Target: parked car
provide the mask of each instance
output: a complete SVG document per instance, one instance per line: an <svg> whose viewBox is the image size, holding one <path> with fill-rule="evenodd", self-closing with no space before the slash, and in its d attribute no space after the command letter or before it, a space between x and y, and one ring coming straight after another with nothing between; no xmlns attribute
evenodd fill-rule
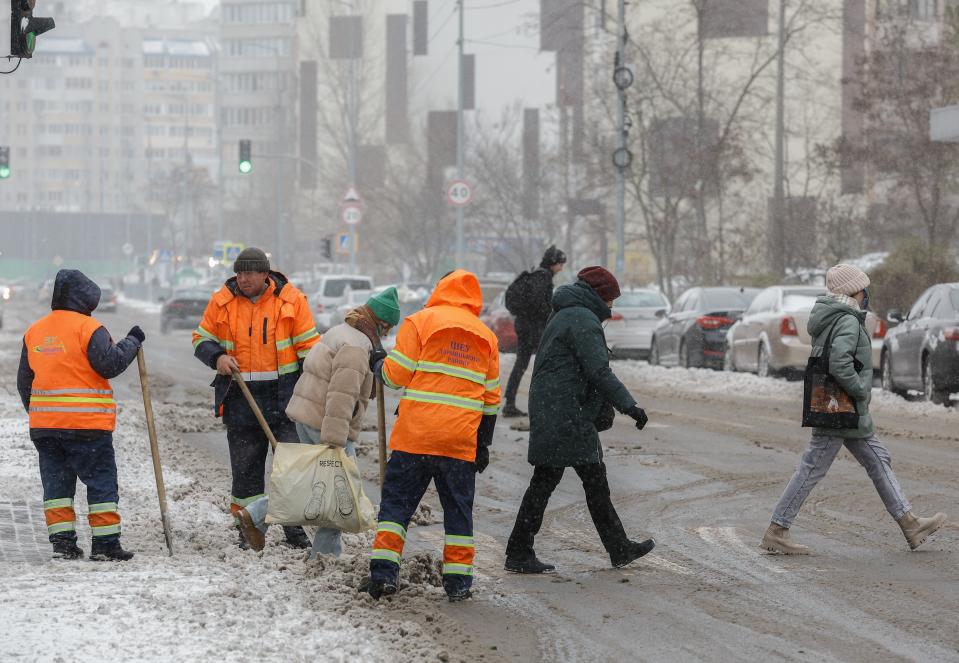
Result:
<svg viewBox="0 0 959 663"><path fill-rule="evenodd" d="M817 298L828 293L825 287L791 286L773 286L759 293L742 316L727 332L727 348L724 365L725 370L755 372L762 378L804 370L811 351L811 339L807 331L808 318ZM872 341L873 364L878 369L882 343L887 327L876 315L867 313L866 327Z"/></svg>
<svg viewBox="0 0 959 663"><path fill-rule="evenodd" d="M110 312L115 313L117 310L117 292L110 286L100 286L101 294L100 300L96 310L99 313L103 313Z"/></svg>
<svg viewBox="0 0 959 663"><path fill-rule="evenodd" d="M717 287L696 287L686 291L677 299L670 312L662 317L653 332L649 360L651 364L672 365L686 367L699 367L722 368L725 356L726 333L740 315L750 304L760 290L752 288Z"/></svg>
<svg viewBox="0 0 959 663"><path fill-rule="evenodd" d="M162 334L167 334L172 329L194 329L199 326L206 307L214 291L201 288L186 289L175 290L169 299L163 303L160 315L160 329Z"/></svg>
<svg viewBox="0 0 959 663"><path fill-rule="evenodd" d="M959 390L959 283L934 285L925 291L916 301L906 317L896 310L888 311L888 321L899 324L889 330L883 343L880 362L882 390L903 394L910 389L921 391L926 400L936 403L947 403L949 394Z"/></svg>
<svg viewBox="0 0 959 663"><path fill-rule="evenodd" d="M670 307L668 299L659 290L649 289L626 289L614 303L612 318L605 325L606 342L613 354L613 358L648 358L650 353L653 331L662 317L669 313Z"/></svg>
<svg viewBox="0 0 959 663"><path fill-rule="evenodd" d="M500 352L509 353L515 352L517 347L517 337L515 329L514 318L505 307L505 291L501 291L496 297L491 304L485 307L480 317L483 323L493 331L497 338Z"/></svg>
<svg viewBox="0 0 959 663"><path fill-rule="evenodd" d="M319 278L317 288L308 298L318 331L323 332L333 326L332 319L336 308L342 301L345 292L348 288L355 291L362 290L368 291L373 289L373 277L362 275L324 275Z"/></svg>

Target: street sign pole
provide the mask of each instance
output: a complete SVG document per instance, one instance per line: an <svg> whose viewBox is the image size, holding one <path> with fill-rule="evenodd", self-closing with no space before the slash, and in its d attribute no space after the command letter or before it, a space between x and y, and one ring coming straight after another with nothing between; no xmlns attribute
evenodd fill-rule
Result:
<svg viewBox="0 0 959 663"><path fill-rule="evenodd" d="M458 91L457 130L457 179L464 180L464 70L463 66L464 52L464 0L458 0ZM464 268L464 206L456 206L456 268Z"/></svg>
<svg viewBox="0 0 959 663"><path fill-rule="evenodd" d="M615 264L615 273L622 283L625 277L625 166L617 166L616 179L616 223L617 245ZM618 147L624 154L627 147L625 122L626 108L626 90L624 86L617 85L618 99L617 107ZM626 67L625 52L626 45L625 0L619 0L617 34L619 60L618 65L622 67ZM602 260L606 261L608 257L604 255Z"/></svg>

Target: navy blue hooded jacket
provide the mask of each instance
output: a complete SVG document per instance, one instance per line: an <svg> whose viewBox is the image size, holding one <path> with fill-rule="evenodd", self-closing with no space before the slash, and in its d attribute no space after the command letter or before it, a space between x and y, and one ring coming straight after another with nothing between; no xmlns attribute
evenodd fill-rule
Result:
<svg viewBox="0 0 959 663"><path fill-rule="evenodd" d="M101 326L92 335L88 345L87 356L92 368L104 378L111 379L121 374L135 359L141 343L135 338L128 336L115 344L106 328ZM64 269L59 271L55 280L51 304L51 310L68 310L90 316L99 304L101 293L100 288L80 271ZM25 409L29 410L30 397L34 374L29 365L26 344L23 342L17 378L17 388ZM92 439L102 437L105 431L49 429L31 429L31 439L49 438L70 439Z"/></svg>

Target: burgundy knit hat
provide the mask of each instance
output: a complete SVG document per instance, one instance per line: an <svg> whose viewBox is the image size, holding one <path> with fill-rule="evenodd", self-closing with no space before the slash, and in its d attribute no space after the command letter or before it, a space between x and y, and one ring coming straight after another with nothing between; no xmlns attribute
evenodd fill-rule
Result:
<svg viewBox="0 0 959 663"><path fill-rule="evenodd" d="M604 302L611 301L617 299L621 294L620 288L617 280L614 275L604 268L600 266L590 266L580 271L577 275L578 279L582 280L590 286Z"/></svg>

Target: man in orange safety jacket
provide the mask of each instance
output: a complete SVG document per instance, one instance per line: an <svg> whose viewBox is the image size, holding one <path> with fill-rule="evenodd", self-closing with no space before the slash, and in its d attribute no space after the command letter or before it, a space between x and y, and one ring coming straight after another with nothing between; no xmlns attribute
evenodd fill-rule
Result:
<svg viewBox="0 0 959 663"><path fill-rule="evenodd" d="M212 385L215 390L215 415L223 418L227 431L232 473L231 510L233 514L264 495L264 473L269 443L255 416L232 377L232 370L239 371L278 441L297 441L295 426L285 413L296 382L302 371L302 362L309 351L320 339L305 296L279 272L271 271L268 256L261 250L250 246L240 253L234 264L235 277L231 278L211 298L200 324L193 334L194 355L217 373ZM301 527L283 527L287 543L298 548L309 548L310 543ZM241 548L247 548L246 540L240 534L238 541Z"/></svg>
<svg viewBox="0 0 959 663"><path fill-rule="evenodd" d="M399 329L394 350L385 355L374 352L370 359L376 373L390 389L403 389L398 417L390 438L391 455L387 465L370 565L370 576L361 588L375 598L395 592L408 523L431 481L435 484L444 513L445 539L442 582L451 602L471 597L474 551L472 511L475 488L475 474L486 469L500 400L498 343L495 335L477 318L483 303L477 276L459 269L440 280L424 309L408 317Z"/></svg>

